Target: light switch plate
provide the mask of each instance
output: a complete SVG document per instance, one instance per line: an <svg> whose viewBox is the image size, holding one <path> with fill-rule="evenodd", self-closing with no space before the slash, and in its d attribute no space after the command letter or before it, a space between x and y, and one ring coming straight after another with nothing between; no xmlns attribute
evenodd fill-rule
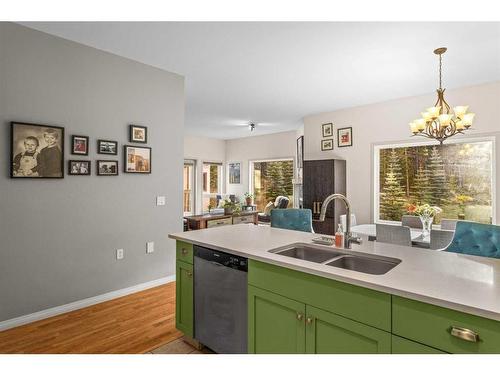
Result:
<svg viewBox="0 0 500 375"><path fill-rule="evenodd" d="M153 253L154 251L154 242L147 242L146 251L147 254Z"/></svg>
<svg viewBox="0 0 500 375"><path fill-rule="evenodd" d="M116 259L118 260L122 260L124 257L124 250L122 249L117 249L116 252Z"/></svg>
<svg viewBox="0 0 500 375"><path fill-rule="evenodd" d="M156 205L159 206L164 206L165 204L165 200L166 202L165 196L157 196L156 201Z"/></svg>

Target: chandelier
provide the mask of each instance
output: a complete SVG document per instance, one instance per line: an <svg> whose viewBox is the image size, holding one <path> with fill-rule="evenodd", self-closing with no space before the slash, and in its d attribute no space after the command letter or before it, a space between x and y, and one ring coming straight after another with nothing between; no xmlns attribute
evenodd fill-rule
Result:
<svg viewBox="0 0 500 375"><path fill-rule="evenodd" d="M439 87L437 90L437 100L434 106L421 113L422 118L415 120L409 124L413 136L422 136L428 138L435 139L441 144L448 138L457 134L462 134L471 127L475 114L473 113L467 113L468 106L457 106L453 108L454 115L450 113L450 107L444 98L444 93L445 89L442 88L442 56L448 49L444 47L434 50L434 53L439 56Z"/></svg>

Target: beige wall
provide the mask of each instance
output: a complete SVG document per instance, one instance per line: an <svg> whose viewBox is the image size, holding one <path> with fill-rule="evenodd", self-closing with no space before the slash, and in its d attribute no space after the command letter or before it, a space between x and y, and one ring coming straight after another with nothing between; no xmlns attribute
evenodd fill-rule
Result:
<svg viewBox="0 0 500 375"><path fill-rule="evenodd" d="M396 142L414 142L422 139L417 137L410 138L408 123L418 116L421 111L435 103L435 93L427 95L405 98L369 105L313 115L304 117L305 155L306 160L337 158L345 159L347 163L347 193L352 203L353 209L360 223L365 223L373 221L373 189L372 185L373 177L373 145ZM450 105L456 105L465 104L470 106L470 111L475 112L476 116L473 128L466 136L457 136L464 138L473 138L488 135L496 136L496 177L500 171L500 121L498 117L498 110L500 106L500 81L486 84L446 91L446 98ZM353 127L353 147L337 148L336 130L334 133L335 143L333 151L321 151L321 125L332 121L335 128L348 127ZM500 194L496 193L496 210L497 222L500 217Z"/></svg>
<svg viewBox="0 0 500 375"><path fill-rule="evenodd" d="M226 141L226 162L241 162L241 184L228 184L226 179L226 188L228 194L234 194L240 197L246 192L250 191L249 182L249 167L250 161L269 159L295 158L296 138L296 131L289 131L280 133L229 140Z"/></svg>

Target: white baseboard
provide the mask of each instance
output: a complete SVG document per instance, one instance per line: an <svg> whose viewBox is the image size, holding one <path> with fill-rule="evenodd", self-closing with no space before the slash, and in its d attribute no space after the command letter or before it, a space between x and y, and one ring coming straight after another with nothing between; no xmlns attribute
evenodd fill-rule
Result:
<svg viewBox="0 0 500 375"><path fill-rule="evenodd" d="M68 312L76 310L110 300L130 294L175 281L175 275L170 276L158 279L126 288L110 292L96 296L77 301L67 304L51 308L0 322L0 331L2 331L19 326Z"/></svg>

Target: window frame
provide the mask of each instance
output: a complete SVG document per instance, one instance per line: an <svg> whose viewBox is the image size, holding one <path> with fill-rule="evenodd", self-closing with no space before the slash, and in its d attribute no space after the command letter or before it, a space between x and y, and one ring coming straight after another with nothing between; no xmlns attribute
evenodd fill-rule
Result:
<svg viewBox="0 0 500 375"><path fill-rule="evenodd" d="M189 165L192 167L192 174L191 179L192 177L191 186L192 184L191 192L190 197L191 195L191 205L192 211L190 212L183 211L183 216L185 216L194 215L196 211L196 205L197 201L196 197L197 185L197 177L196 179L197 171L197 164L196 160L192 159L184 159L183 167L184 169L184 166ZM184 211L184 206L183 209Z"/></svg>
<svg viewBox="0 0 500 375"><path fill-rule="evenodd" d="M381 220L379 219L380 191L379 192L380 176L380 150L385 149L409 147L430 146L435 146L437 141L433 140L423 140L421 141L416 141L383 143L375 144L373 146L373 170L372 199L373 205L372 209L373 221L375 223L388 224L397 224L401 221ZM496 187L496 136L478 136L480 137L466 138L452 138L445 140L446 144L457 144L483 142L491 142L492 146L491 171L492 175L491 177L492 191L491 195L492 201L492 224L496 224L497 219L496 214Z"/></svg>
<svg viewBox="0 0 500 375"><path fill-rule="evenodd" d="M200 183L201 197L201 201L200 208L201 212L209 212L204 210L204 198L206 197L210 198L214 198L218 195L223 195L225 190L224 185L225 172L224 169L224 162L220 161L209 161L205 160L201 162L201 179ZM203 188L204 181L203 180L203 175L204 171L203 170L205 165L217 165L220 172L218 178L218 192L215 193L205 192Z"/></svg>

